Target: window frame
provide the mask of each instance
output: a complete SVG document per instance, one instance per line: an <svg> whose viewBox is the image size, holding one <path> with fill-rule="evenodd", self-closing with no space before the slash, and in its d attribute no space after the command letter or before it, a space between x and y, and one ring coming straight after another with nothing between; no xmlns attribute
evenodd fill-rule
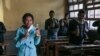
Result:
<svg viewBox="0 0 100 56"><path fill-rule="evenodd" d="M68 7L69 17L69 19L77 19L77 17L70 17L70 12L73 12L81 10L82 9L74 10L74 5L77 4L78 4L78 8L79 8L79 4L83 4L83 10L87 11L86 12L86 19L87 21L91 21L100 20L100 18L95 18L95 10L100 9L100 6L96 7L94 7L95 5L100 4L100 0L99 2L95 2L95 0L92 0L92 3L87 3L87 0L84 0L80 2L78 1L80 0L76 0L79 2L74 2L70 3L68 1L70 0L67 0L68 5L67 3ZM94 10L94 15L93 13L94 17L92 18L88 18L88 11L90 10ZM70 11L69 8L70 5L73 5L73 10ZM88 8L89 5L93 5L93 7L92 8ZM73 1L74 0L72 0L72 1ZM75 15L75 14L74 13L74 15ZM90 24L90 23L89 22L89 24ZM89 25L89 27L90 27L90 26Z"/></svg>

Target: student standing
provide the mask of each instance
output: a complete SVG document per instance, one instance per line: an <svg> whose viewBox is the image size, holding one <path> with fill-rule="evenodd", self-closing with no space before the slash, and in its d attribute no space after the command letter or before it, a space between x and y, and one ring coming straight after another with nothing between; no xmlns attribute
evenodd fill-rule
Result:
<svg viewBox="0 0 100 56"><path fill-rule="evenodd" d="M88 30L88 24L85 20L85 11L84 10L80 10L78 14L78 18L76 19L74 19L69 22L69 26L68 31L70 38L69 42L71 43L69 44L79 45L83 44L85 38L86 40L88 38L87 34Z"/></svg>
<svg viewBox="0 0 100 56"><path fill-rule="evenodd" d="M6 31L6 29L3 23L1 21L0 24L0 54L3 54L4 49L3 51L4 47L3 46L4 44L4 35Z"/></svg>
<svg viewBox="0 0 100 56"><path fill-rule="evenodd" d="M67 32L69 24L69 16L67 12L64 16L64 18L59 21L60 27L58 32L58 36L67 36Z"/></svg>
<svg viewBox="0 0 100 56"><path fill-rule="evenodd" d="M23 23L23 25L17 29L16 35L15 39L17 43L16 42L16 46L18 49L18 56L37 56L36 50L36 46L34 45L38 45L40 41L41 37L40 39L41 34L40 36L40 30L33 26L34 20L34 18L32 14L31 13L28 13L24 14L24 15L22 19Z"/></svg>
<svg viewBox="0 0 100 56"><path fill-rule="evenodd" d="M45 21L45 28L47 31L47 35L48 39L57 39L58 30L59 28L59 24L58 20L54 18L55 14L55 13L52 9L49 13L50 18Z"/></svg>

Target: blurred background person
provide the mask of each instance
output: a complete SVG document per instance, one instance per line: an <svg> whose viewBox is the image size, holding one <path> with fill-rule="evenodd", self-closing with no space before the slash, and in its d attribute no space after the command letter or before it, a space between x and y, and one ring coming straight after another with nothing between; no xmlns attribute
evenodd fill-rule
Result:
<svg viewBox="0 0 100 56"><path fill-rule="evenodd" d="M69 16L67 12L64 16L64 18L59 21L60 27L58 32L58 36L67 36L67 32L69 24Z"/></svg>
<svg viewBox="0 0 100 56"><path fill-rule="evenodd" d="M0 23L0 54L3 54L4 48L3 44L4 46L4 35L6 31L6 29L3 23L1 21Z"/></svg>
<svg viewBox="0 0 100 56"><path fill-rule="evenodd" d="M45 28L47 31L47 35L48 39L57 39L57 37L59 26L59 21L58 20L54 18L55 14L55 13L52 9L49 13L50 18L45 21Z"/></svg>
<svg viewBox="0 0 100 56"><path fill-rule="evenodd" d="M69 26L68 31L70 38L69 42L71 43L69 44L79 45L83 44L84 40L84 39L88 38L87 34L88 30L88 24L85 20L85 11L84 10L80 10L78 14L78 18L76 19L74 19L69 22Z"/></svg>

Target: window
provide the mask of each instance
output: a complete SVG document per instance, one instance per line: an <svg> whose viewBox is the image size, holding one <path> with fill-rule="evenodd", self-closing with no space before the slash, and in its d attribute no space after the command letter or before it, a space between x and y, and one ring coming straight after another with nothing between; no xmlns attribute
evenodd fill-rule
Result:
<svg viewBox="0 0 100 56"><path fill-rule="evenodd" d="M77 2L77 0L73 0L73 2Z"/></svg>
<svg viewBox="0 0 100 56"><path fill-rule="evenodd" d="M79 10L83 9L83 2L82 1L84 0L69 0L69 6L70 18L77 18L78 16L77 15Z"/></svg>
<svg viewBox="0 0 100 56"><path fill-rule="evenodd" d="M94 6L93 5L89 5L89 6L86 7L88 8L93 8Z"/></svg>
<svg viewBox="0 0 100 56"><path fill-rule="evenodd" d="M88 0L87 3L88 4L93 2L93 0Z"/></svg>
<svg viewBox="0 0 100 56"><path fill-rule="evenodd" d="M74 6L72 5L70 5L69 9L70 11L74 9Z"/></svg>
<svg viewBox="0 0 100 56"><path fill-rule="evenodd" d="M74 6L74 10L78 10L78 4L75 4Z"/></svg>
<svg viewBox="0 0 100 56"><path fill-rule="evenodd" d="M83 4L79 4L79 9L83 9Z"/></svg>
<svg viewBox="0 0 100 56"><path fill-rule="evenodd" d="M88 18L94 18L94 10L88 10Z"/></svg>
<svg viewBox="0 0 100 56"><path fill-rule="evenodd" d="M100 3L99 5L100 1L100 0L88 0L86 6L87 6L86 9L88 10L88 14L87 18L90 19L94 19L95 20L100 18Z"/></svg>
<svg viewBox="0 0 100 56"><path fill-rule="evenodd" d="M69 8L68 12L70 13L70 17L68 18L72 19L76 19L78 16L77 15L79 10L84 9L86 12L86 17L87 21L89 24L90 29L97 29L97 28L92 26L92 23L96 20L100 19L100 0L67 0L69 1L68 6L69 4Z"/></svg>
<svg viewBox="0 0 100 56"><path fill-rule="evenodd" d="M78 11L75 12L75 16L77 19L78 15Z"/></svg>
<svg viewBox="0 0 100 56"><path fill-rule="evenodd" d="M95 18L100 18L100 9L95 9Z"/></svg>
<svg viewBox="0 0 100 56"><path fill-rule="evenodd" d="M100 7L100 4L95 4L94 7Z"/></svg>
<svg viewBox="0 0 100 56"><path fill-rule="evenodd" d="M100 0L96 0L93 2L100 2Z"/></svg>
<svg viewBox="0 0 100 56"><path fill-rule="evenodd" d="M70 17L73 18L75 17L74 12L70 12Z"/></svg>
<svg viewBox="0 0 100 56"><path fill-rule="evenodd" d="M72 0L69 0L69 3L72 3Z"/></svg>

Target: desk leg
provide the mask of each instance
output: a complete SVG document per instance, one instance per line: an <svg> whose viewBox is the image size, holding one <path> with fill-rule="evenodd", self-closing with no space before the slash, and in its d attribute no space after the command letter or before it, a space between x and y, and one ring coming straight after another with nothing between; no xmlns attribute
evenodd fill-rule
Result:
<svg viewBox="0 0 100 56"><path fill-rule="evenodd" d="M58 55L59 51L57 45L55 45L55 56L60 56Z"/></svg>
<svg viewBox="0 0 100 56"><path fill-rule="evenodd" d="M46 56L49 56L49 47L47 43L46 48Z"/></svg>

